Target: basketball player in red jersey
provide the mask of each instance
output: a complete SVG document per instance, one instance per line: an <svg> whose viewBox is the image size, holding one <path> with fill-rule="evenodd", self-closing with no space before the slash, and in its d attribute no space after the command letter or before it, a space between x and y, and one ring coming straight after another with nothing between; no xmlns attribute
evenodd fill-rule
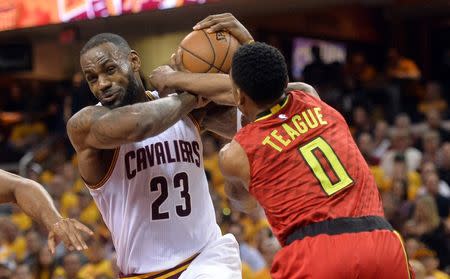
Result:
<svg viewBox="0 0 450 279"><path fill-rule="evenodd" d="M414 276L410 270L400 237L384 218L381 201L373 176L354 142L344 118L335 110L320 100L314 89L308 92L286 90L288 80L286 63L280 52L274 48L259 42L242 46L234 56L230 77L232 95L237 106L251 122L237 133L232 142L220 151L220 166L227 182L226 191L235 206L244 211L251 211L259 202L264 209L274 232L283 247L274 260L271 272L273 278L312 278L316 279L329 278L410 278ZM219 76L215 79L211 75L170 73L180 81L177 87L191 87L191 92L228 101L229 95L216 93L226 91L225 75ZM211 16L201 22L202 28L213 26L220 28L230 26L230 15ZM200 80L209 80L209 86L201 89ZM197 83L190 82L184 77L188 76Z"/></svg>
<svg viewBox="0 0 450 279"><path fill-rule="evenodd" d="M255 43L239 48L233 59L231 78L234 98L237 106L251 122L237 133L233 141L220 151L220 166L228 184L228 195L245 209L249 209L256 204L255 199L262 205L275 234L283 246L275 259L271 270L273 278L411 278L407 260L400 238L383 216L383 210L376 184L364 159L358 149L343 117L335 110L320 100L318 96L300 91L285 92L287 81L287 68L283 56L277 49L262 43Z"/></svg>
<svg viewBox="0 0 450 279"><path fill-rule="evenodd" d="M0 203L15 203L28 215L46 227L49 230L48 243L50 251L54 254L56 244L58 240L62 240L70 251L75 249L79 251L88 248L82 236L81 232L91 235L94 233L88 228L74 219L62 218L55 208L50 197L43 187L39 183L2 170L0 170Z"/></svg>

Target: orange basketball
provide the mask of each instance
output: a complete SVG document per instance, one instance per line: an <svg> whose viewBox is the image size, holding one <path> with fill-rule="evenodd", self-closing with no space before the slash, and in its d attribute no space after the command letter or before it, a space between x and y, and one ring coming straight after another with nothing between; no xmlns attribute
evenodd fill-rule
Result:
<svg viewBox="0 0 450 279"><path fill-rule="evenodd" d="M182 61L183 65L188 71L198 73L229 73L231 68L232 58L234 54L240 45L238 41L230 33L226 32L207 33L207 32L203 30L193 31L184 38L180 44L180 48L182 49Z"/></svg>

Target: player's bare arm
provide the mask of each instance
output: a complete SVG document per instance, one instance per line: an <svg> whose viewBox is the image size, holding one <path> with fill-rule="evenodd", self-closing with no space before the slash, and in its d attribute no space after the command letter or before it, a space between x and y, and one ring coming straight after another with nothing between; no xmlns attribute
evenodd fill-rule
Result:
<svg viewBox="0 0 450 279"><path fill-rule="evenodd" d="M183 93L153 101L134 104L112 109L101 106L91 106L84 109L77 113L68 121L67 128L68 134L74 146L77 151L88 148L101 149L113 149L123 144L142 140L149 137L159 134L174 124L183 116L187 115L197 104L197 97L187 93Z"/></svg>
<svg viewBox="0 0 450 279"><path fill-rule="evenodd" d="M287 92L295 90L299 90L304 92L310 95L319 99L320 99L320 97L316 90L311 85L301 82L291 82L293 83L288 83L288 85L286 89Z"/></svg>
<svg viewBox="0 0 450 279"><path fill-rule="evenodd" d="M94 233L88 228L74 219L62 218L56 209L49 195L39 183L2 170L0 170L0 203L7 203L5 202L15 203L28 215L33 219L45 226L49 232L48 244L51 252L54 253L56 244L58 240L62 240L70 250L82 250L88 248L81 234L83 232L91 235Z"/></svg>
<svg viewBox="0 0 450 279"><path fill-rule="evenodd" d="M218 104L223 105L234 106L234 100L232 95L230 79L227 74L192 73L179 70L175 70L165 64L153 70L149 77L149 80L152 86L159 92L171 92L178 91L178 90L190 92L208 99ZM181 56L181 52L177 52L177 57ZM179 68L182 66L175 66Z"/></svg>
<svg viewBox="0 0 450 279"><path fill-rule="evenodd" d="M178 90L190 92L208 99L217 104L229 106L235 106L235 101L232 92L232 85L228 74L205 73L192 73L171 69L175 67L180 68L181 66L176 61L176 66L172 66L172 68L166 65L157 68L150 74L149 79L153 87L160 92L172 92ZM319 98L319 96L314 88L310 85L300 82L293 82L288 84L286 91L301 90L315 97ZM179 51L175 57L179 57L182 55ZM180 58L176 58L177 61L181 59Z"/></svg>
<svg viewBox="0 0 450 279"><path fill-rule="evenodd" d="M225 106L218 105L214 103L209 103L206 107L196 110L194 110L191 114L196 120L200 126L202 132L205 131L210 131L216 134L228 139L232 139L236 133L237 129L237 125L236 116L237 112L235 107Z"/></svg>
<svg viewBox="0 0 450 279"><path fill-rule="evenodd" d="M234 208L240 211L247 212L251 212L257 208L257 201L252 197L248 191L248 187L250 180L250 168L247 156L241 146L234 140L232 142L224 146L219 153L219 165L222 173L225 179L225 192Z"/></svg>

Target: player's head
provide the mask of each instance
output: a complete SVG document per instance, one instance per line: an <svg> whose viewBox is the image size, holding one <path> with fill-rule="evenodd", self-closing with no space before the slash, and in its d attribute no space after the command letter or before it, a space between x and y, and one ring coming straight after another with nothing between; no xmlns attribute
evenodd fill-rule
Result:
<svg viewBox="0 0 450 279"><path fill-rule="evenodd" d="M125 39L118 35L109 33L101 33L93 37L85 44L80 53L80 62L82 70L92 92L99 101L105 106L113 108L125 105L132 103L139 91L145 91L139 77L140 63L140 59L137 53L131 49Z"/></svg>
<svg viewBox="0 0 450 279"><path fill-rule="evenodd" d="M238 49L233 58L231 73L230 73L235 101L241 111L248 116L251 114L251 110L267 108L276 103L283 94L288 82L288 75L287 66L283 56L277 49L264 43L256 43L245 45Z"/></svg>

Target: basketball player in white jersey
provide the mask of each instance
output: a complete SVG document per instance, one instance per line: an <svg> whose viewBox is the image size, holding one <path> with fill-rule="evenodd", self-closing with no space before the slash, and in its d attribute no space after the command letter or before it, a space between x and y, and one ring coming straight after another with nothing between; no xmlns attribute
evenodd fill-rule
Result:
<svg viewBox="0 0 450 279"><path fill-rule="evenodd" d="M68 135L78 155L79 170L96 203L111 234L117 254L117 264L124 278L241 278L241 268L237 241L232 235L222 236L215 219L215 215L203 167L202 146L196 120L187 114L199 104L196 96L184 93L150 101L154 96L146 93L139 76L140 59L123 38L115 34L104 33L95 36L88 41L81 51L80 64L91 90L101 104L87 107L71 117L67 125ZM203 125L208 126L208 118L203 118ZM216 126L211 128L224 128Z"/></svg>

